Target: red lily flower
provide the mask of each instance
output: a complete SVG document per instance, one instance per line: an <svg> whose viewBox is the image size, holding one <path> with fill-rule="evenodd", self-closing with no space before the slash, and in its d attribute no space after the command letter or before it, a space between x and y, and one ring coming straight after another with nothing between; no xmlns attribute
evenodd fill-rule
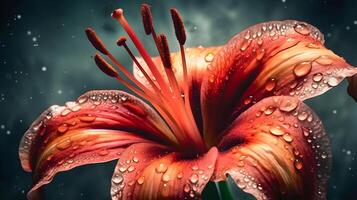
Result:
<svg viewBox="0 0 357 200"><path fill-rule="evenodd" d="M314 27L304 22L292 21L272 21L252 26L233 37L226 45L214 47L184 48L186 36L182 20L176 9L171 9L176 36L180 46L180 52L170 53L165 34L156 35L149 6L144 4L141 9L146 34L152 35L160 56L151 58L124 16L123 10L118 9L112 15L126 31L142 57L136 59L127 45L125 37L120 37L117 44L125 49L134 62L134 74L130 73L107 49L92 29L86 29L87 36L97 50L103 54L118 68L119 72L98 53L94 57L96 64L107 75L116 79L150 104L122 91L108 90L87 92L74 102L69 102L64 106L52 106L39 117L25 134L20 145L19 153L23 169L33 172L34 186L28 194L29 198L35 197L35 190L50 182L56 173L86 164L97 163L119 159L112 178L111 199L189 199L198 198L208 181L223 181L230 175L239 187L259 199L326 199L326 185L330 169L331 153L329 140L318 117L302 100L319 95L336 86L346 77L356 74L357 70L331 51L325 48L323 35Z"/></svg>

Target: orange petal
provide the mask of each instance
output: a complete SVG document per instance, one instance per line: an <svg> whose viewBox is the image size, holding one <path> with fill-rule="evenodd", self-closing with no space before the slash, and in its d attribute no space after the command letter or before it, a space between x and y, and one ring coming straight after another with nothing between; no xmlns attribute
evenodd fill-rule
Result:
<svg viewBox="0 0 357 200"><path fill-rule="evenodd" d="M85 94L78 98L76 102L69 102L64 106L52 106L47 110L35 121L24 135L20 145L19 151L22 167L27 171L33 171L34 181L35 185L29 193L29 197L34 195L33 191L45 184L49 183L57 172L65 171L78 166L86 164L110 161L119 157L124 148L135 143L154 141L160 141L160 143L172 144L176 141L169 136L170 131L162 120L151 108L135 97L120 91L93 91Z"/></svg>
<svg viewBox="0 0 357 200"><path fill-rule="evenodd" d="M331 154L331 150L328 136L325 133L320 120L312 110L296 98L284 96L276 96L264 99L247 110L237 118L229 129L218 147L221 152L218 157L213 180L218 181L226 179L226 175L230 175L242 190L255 196L258 200L267 199L300 199L309 200L326 198L326 186L330 168Z"/></svg>
<svg viewBox="0 0 357 200"><path fill-rule="evenodd" d="M161 199L176 200L199 198L203 189L210 179L213 172L215 163L217 156L217 149L213 148L201 157L187 158L177 153L170 153L165 149L156 145L140 143L142 144L135 144L128 148L123 154L117 165L112 178L112 183L111 194L113 200L120 199L131 199L135 200L144 199Z"/></svg>
<svg viewBox="0 0 357 200"><path fill-rule="evenodd" d="M343 59L324 47L323 42L323 35L314 27L303 22L291 21L274 21L255 25L245 30L232 39L217 53L213 62L211 72L202 83L201 98L201 104L203 115L204 130L208 142L217 141L217 133L221 132L227 124L242 112L252 105L265 97L276 95L286 95L295 96L302 100L321 94L340 83L344 78L357 73L357 69L351 67Z"/></svg>
<svg viewBox="0 0 357 200"><path fill-rule="evenodd" d="M203 80L207 75L208 71L206 71L210 69L210 64L213 60L215 55L219 50L222 47L220 46L215 47L203 47L189 48L185 49L187 67L188 79L188 85L190 97L191 107L194 108L193 113L196 121L199 127L202 127L201 122L200 95L201 85ZM175 72L175 76L182 91L184 88L183 69L182 65L181 54L180 52L170 53L171 57L173 70ZM149 88L152 89L152 88L141 71L134 62L133 71L134 75L138 80ZM156 65L157 65L161 75L167 83L169 83L161 61L161 57L154 57L153 60ZM138 58L137 57L138 61L148 74L151 78L153 76L142 58ZM155 84L157 82L154 80Z"/></svg>
<svg viewBox="0 0 357 200"><path fill-rule="evenodd" d="M357 103L357 75L353 75L355 76L350 77L348 81L349 81L348 92L348 93Z"/></svg>

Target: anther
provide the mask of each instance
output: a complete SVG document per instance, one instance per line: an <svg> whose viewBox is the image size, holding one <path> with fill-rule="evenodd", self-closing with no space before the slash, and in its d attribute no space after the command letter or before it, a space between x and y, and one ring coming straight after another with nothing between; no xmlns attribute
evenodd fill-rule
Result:
<svg viewBox="0 0 357 200"><path fill-rule="evenodd" d="M124 12L123 9L119 8L120 9L116 9L116 10L112 12L111 16L113 17L111 18L117 19L122 16Z"/></svg>
<svg viewBox="0 0 357 200"><path fill-rule="evenodd" d="M153 20L151 10L149 5L147 4L142 4L141 6L141 10L142 20L144 28L146 34L149 35L153 32Z"/></svg>
<svg viewBox="0 0 357 200"><path fill-rule="evenodd" d="M114 69L114 67L107 62L102 56L97 53L94 55L94 59L96 64L101 71L107 75L115 78L119 76L118 72Z"/></svg>
<svg viewBox="0 0 357 200"><path fill-rule="evenodd" d="M186 34L184 24L181 16L177 10L178 9L172 8L170 9L172 20L174 25L175 33L176 37L179 42L180 45L184 45L186 41Z"/></svg>
<svg viewBox="0 0 357 200"><path fill-rule="evenodd" d="M119 46L123 46L125 44L126 40L127 40L125 36L123 36L119 37L119 39L117 41L117 45Z"/></svg>
<svg viewBox="0 0 357 200"><path fill-rule="evenodd" d="M95 48L102 53L106 55L108 55L109 51L107 50L105 46L101 40L92 28L86 28L85 32L87 36L88 39Z"/></svg>
<svg viewBox="0 0 357 200"><path fill-rule="evenodd" d="M165 68L171 69L172 65L171 61L170 52L166 35L162 34L161 33L158 37L158 48L160 56L162 60L162 62Z"/></svg>

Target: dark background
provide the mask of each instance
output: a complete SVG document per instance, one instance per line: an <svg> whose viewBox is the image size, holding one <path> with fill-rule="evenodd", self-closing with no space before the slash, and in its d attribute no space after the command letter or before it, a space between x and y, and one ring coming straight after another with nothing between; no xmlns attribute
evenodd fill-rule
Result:
<svg viewBox="0 0 357 200"><path fill-rule="evenodd" d="M139 14L139 7L142 1L98 0L64 0L60 1L38 0L27 1L1 0L0 7L0 199L8 200L23 199L31 184L31 175L21 169L17 152L20 139L31 122L45 109L53 104L62 104L66 101L73 100L86 91L96 89L121 89L120 85L100 73L92 62L91 56L94 52L84 34L84 29L91 25L103 39L127 66L131 67L130 61L122 52L115 48L114 41L123 33L120 27L110 17L110 12L115 8L120 7L124 8L128 19L142 38L144 37ZM260 22L272 20L295 19L305 21L316 26L325 34L326 46L345 58L353 65L357 65L357 57L355 49L357 44L357 1L337 0L315 1L289 0L245 0L235 1L231 0L201 1L164 0L160 1L146 1L153 5L156 26L159 32L169 32L170 41L173 42L168 8L176 7L182 12L189 33L188 46L203 46L223 44L234 35L246 27ZM357 148L357 104L346 93L346 82L328 93L307 102L320 116L328 133L332 137L333 153L333 168L329 186L329 199L357 199L357 162L356 158ZM110 179L116 162L85 166L57 175L53 182L44 189L44 199L109 199ZM146 36L143 41L152 49L152 44Z"/></svg>

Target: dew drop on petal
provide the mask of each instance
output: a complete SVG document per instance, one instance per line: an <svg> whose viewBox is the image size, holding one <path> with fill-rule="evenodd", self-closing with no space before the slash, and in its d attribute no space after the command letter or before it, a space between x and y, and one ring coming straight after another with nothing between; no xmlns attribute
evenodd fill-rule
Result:
<svg viewBox="0 0 357 200"><path fill-rule="evenodd" d="M289 143L293 141L293 137L289 134L287 134L289 133L285 134L282 136L285 141Z"/></svg>
<svg viewBox="0 0 357 200"><path fill-rule="evenodd" d="M170 176L168 174L164 174L162 177L162 181L164 182L168 182L170 180Z"/></svg>
<svg viewBox="0 0 357 200"><path fill-rule="evenodd" d="M205 59L206 62L212 62L214 57L215 56L211 53L207 53L209 54L206 54Z"/></svg>
<svg viewBox="0 0 357 200"><path fill-rule="evenodd" d="M56 148L60 150L64 150L68 148L72 145L72 141L68 139L56 145Z"/></svg>
<svg viewBox="0 0 357 200"><path fill-rule="evenodd" d="M323 74L319 73L317 73L313 75L313 81L316 82L320 82L322 80L323 76Z"/></svg>
<svg viewBox="0 0 357 200"><path fill-rule="evenodd" d="M294 66L294 67L293 71L295 76L298 77L302 77L307 75L311 70L312 66L310 62L304 62L300 63Z"/></svg>
<svg viewBox="0 0 357 200"><path fill-rule="evenodd" d="M298 102L297 101L285 100L282 102L281 103L279 107L280 110L284 112L290 112L296 109L298 105Z"/></svg>
<svg viewBox="0 0 357 200"><path fill-rule="evenodd" d="M314 61L321 65L326 65L324 66L331 65L332 64L332 60L329 58L325 56L322 56L320 57L316 60Z"/></svg>
<svg viewBox="0 0 357 200"><path fill-rule="evenodd" d="M300 23L301 24L297 24L294 26L294 30L298 33L303 35L307 35L310 34L311 30L309 28L306 24Z"/></svg>
<svg viewBox="0 0 357 200"><path fill-rule="evenodd" d="M166 172L168 167L166 167L168 166L163 163L161 163L155 168L157 169L155 169L157 173L162 173Z"/></svg>
<svg viewBox="0 0 357 200"><path fill-rule="evenodd" d="M88 123L95 121L96 117L91 115L85 115L87 116L83 116L79 117L80 121Z"/></svg>
<svg viewBox="0 0 357 200"><path fill-rule="evenodd" d="M272 78L268 80L265 86L265 89L268 91L272 91L276 86L276 79Z"/></svg>
<svg viewBox="0 0 357 200"><path fill-rule="evenodd" d="M294 162L294 165L297 170L301 170L303 167L303 163L298 159L297 158Z"/></svg>
<svg viewBox="0 0 357 200"><path fill-rule="evenodd" d="M199 178L197 174L192 174L192 176L190 178L190 182L194 184L197 183Z"/></svg>
<svg viewBox="0 0 357 200"><path fill-rule="evenodd" d="M67 132L68 128L68 125L67 124L64 124L60 125L57 129L58 132L62 134L66 132Z"/></svg>
<svg viewBox="0 0 357 200"><path fill-rule="evenodd" d="M142 176L138 178L137 181L138 184L141 185L144 183L145 178L146 177Z"/></svg>
<svg viewBox="0 0 357 200"><path fill-rule="evenodd" d="M274 127L270 128L269 132L274 135L279 136L283 135L284 133L284 131L280 128L282 127L276 126L278 127Z"/></svg>
<svg viewBox="0 0 357 200"><path fill-rule="evenodd" d="M123 177L120 175L117 174L113 176L115 177L112 178L112 182L115 184L119 184L123 181Z"/></svg>
<svg viewBox="0 0 357 200"><path fill-rule="evenodd" d="M327 84L331 87L334 87L338 85L338 79L335 77L330 77L328 80Z"/></svg>

